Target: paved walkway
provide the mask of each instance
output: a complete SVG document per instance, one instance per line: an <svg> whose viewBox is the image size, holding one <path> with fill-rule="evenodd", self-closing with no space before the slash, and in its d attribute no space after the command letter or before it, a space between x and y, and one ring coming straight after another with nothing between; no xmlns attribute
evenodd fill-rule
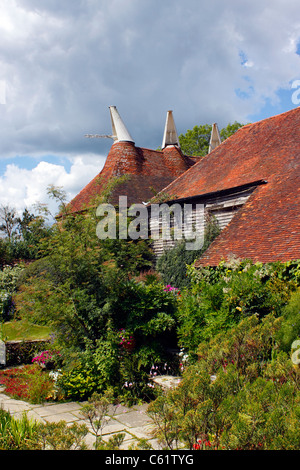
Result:
<svg viewBox="0 0 300 470"><path fill-rule="evenodd" d="M125 439L120 449L127 449L132 445L136 445L139 439L146 439L154 450L158 450L159 446L151 434L153 427L153 422L146 412L148 405L144 404L130 407L126 407L122 405L112 406L106 418L106 424L103 430L102 436L106 440L112 435L120 432L125 433ZM84 418L81 412L82 404L75 402L58 403L36 404L32 404L16 399L11 398L3 393L4 387L0 387L0 408L10 412L15 418L20 418L25 410L28 417L37 421L44 422L53 422L64 421L69 424L75 423L84 424L90 429L89 423ZM176 385L179 382L173 377L161 377L157 381L166 388ZM89 449L93 449L93 445L95 441L95 437L89 432L85 439Z"/></svg>

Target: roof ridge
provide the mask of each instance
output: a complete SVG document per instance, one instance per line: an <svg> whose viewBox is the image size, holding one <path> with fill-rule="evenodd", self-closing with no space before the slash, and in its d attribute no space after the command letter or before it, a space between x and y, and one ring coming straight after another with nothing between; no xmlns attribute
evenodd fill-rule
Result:
<svg viewBox="0 0 300 470"><path fill-rule="evenodd" d="M294 112L300 112L300 106L299 106L286 111L282 112L275 115L264 118L254 122L255 123L249 123L249 125L254 125L271 120L281 117L285 115L290 114ZM248 125L248 124L244 126L242 127L244 127Z"/></svg>

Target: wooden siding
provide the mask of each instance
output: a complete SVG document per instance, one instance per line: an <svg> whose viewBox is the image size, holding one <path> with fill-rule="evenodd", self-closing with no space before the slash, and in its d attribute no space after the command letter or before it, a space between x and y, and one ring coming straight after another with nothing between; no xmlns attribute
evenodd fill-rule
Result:
<svg viewBox="0 0 300 470"><path fill-rule="evenodd" d="M255 188L255 186L237 191L233 189L231 193L225 193L223 194L203 196L179 202L175 200L168 203L169 207L175 204L179 204L184 215L184 204L192 204L191 222L193 227L199 237L204 236L205 227L207 219L207 215L213 215L221 230L223 230L230 222L239 209L245 204ZM164 251L174 247L177 241L173 239L174 219L170 219L171 224L170 229L171 238L166 239L162 236L163 232L162 218L160 214L159 219L151 217L151 206L149 206L149 225L150 235L156 231L159 231L159 238L153 241L152 246L156 258L162 255ZM196 211L197 205L202 205L204 210L204 220L197 220L196 215Z"/></svg>

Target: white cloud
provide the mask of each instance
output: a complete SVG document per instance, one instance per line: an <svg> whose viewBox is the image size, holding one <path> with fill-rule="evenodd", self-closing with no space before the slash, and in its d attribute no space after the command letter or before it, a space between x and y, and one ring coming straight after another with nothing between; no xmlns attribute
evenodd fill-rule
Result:
<svg viewBox="0 0 300 470"><path fill-rule="evenodd" d="M104 157L91 155L87 157L77 156L72 158L71 168L67 172L64 166L43 161L39 162L32 170L21 168L13 164L7 164L5 173L0 179L0 200L2 205L8 205L17 209L20 214L26 206L29 210L35 211L35 205L39 203L47 205L54 215L57 210L57 203L50 199L47 193L47 186L52 185L63 188L67 196L67 200L71 200L85 185L101 171L104 163Z"/></svg>

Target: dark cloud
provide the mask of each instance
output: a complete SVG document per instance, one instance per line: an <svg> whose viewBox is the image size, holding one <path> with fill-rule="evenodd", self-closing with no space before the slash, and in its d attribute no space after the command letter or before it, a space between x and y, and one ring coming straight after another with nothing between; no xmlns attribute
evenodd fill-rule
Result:
<svg viewBox="0 0 300 470"><path fill-rule="evenodd" d="M2 115L2 127L6 131L0 145L2 155L25 151L30 152L74 152L78 149L90 149L91 144L83 139L84 132L107 132L109 127L108 105L117 105L139 145L155 146L160 144L166 110L173 109L178 127L183 132L196 123L217 121L223 124L233 120L245 120L247 114L256 112L265 96L274 94L278 88L287 84L295 70L295 52L284 50L299 31L290 12L278 2L267 9L258 2L216 2L139 0L123 1L76 0L71 2L30 0L3 2L12 25L10 29L2 25L1 63L3 64L2 79L7 81L7 108ZM245 82L246 72L253 85L254 92L251 100L243 100L249 84ZM241 64L240 57L241 49L253 62L252 70ZM279 32L273 28L288 24L290 29ZM279 58L284 66L278 70Z"/></svg>
<svg viewBox="0 0 300 470"><path fill-rule="evenodd" d="M300 37L297 0L290 0L288 6L279 0L266 4L258 1L244 2L237 0L207 2L196 0L71 0L2 0L0 7L0 83L5 83L5 103L0 104L0 158L7 158L16 155L34 155L40 157L45 154L64 155L69 158L90 153L105 154L112 142L84 139L85 133L111 133L108 105L116 105L137 145L155 148L161 144L167 109L173 109L178 132L183 132L197 124L217 122L221 126L233 121L247 122L249 115L257 114L267 101L276 101L279 88L288 88L291 81L299 78L299 57L296 53Z"/></svg>

